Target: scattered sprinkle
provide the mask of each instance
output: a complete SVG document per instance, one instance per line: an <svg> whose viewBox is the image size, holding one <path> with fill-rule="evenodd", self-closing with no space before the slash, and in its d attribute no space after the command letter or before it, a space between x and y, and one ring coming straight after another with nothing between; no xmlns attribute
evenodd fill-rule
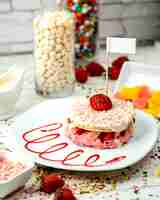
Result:
<svg viewBox="0 0 160 200"><path fill-rule="evenodd" d="M148 173L145 169L142 173L143 173L143 177L146 177L144 178L148 177Z"/></svg>
<svg viewBox="0 0 160 200"><path fill-rule="evenodd" d="M157 168L156 166L155 173L154 171L155 176L160 177L160 166L158 166Z"/></svg>
<svg viewBox="0 0 160 200"><path fill-rule="evenodd" d="M116 180L112 180L111 182L112 186L112 189L115 190L116 190L117 186L117 184Z"/></svg>
<svg viewBox="0 0 160 200"><path fill-rule="evenodd" d="M140 189L139 187L135 185L134 187L133 185L133 190L135 194L138 194Z"/></svg>

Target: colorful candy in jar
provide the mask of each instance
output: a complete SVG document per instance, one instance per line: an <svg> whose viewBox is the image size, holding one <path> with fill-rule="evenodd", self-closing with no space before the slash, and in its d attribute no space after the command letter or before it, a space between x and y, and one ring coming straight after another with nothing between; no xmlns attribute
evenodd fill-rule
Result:
<svg viewBox="0 0 160 200"><path fill-rule="evenodd" d="M75 26L75 35L76 33L75 42L75 50L76 58L79 59L86 60L84 59L89 59L94 57L96 52L97 35L98 29L98 18L97 14L98 6L97 0L66 0L68 9L74 14L76 23Z"/></svg>

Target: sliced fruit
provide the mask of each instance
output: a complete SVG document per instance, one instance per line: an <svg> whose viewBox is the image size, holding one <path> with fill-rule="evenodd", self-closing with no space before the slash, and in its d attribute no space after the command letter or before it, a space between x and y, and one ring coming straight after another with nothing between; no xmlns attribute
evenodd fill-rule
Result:
<svg viewBox="0 0 160 200"><path fill-rule="evenodd" d="M86 131L86 130L76 127L77 128L73 128L73 130L74 134L81 135L85 133Z"/></svg>
<svg viewBox="0 0 160 200"><path fill-rule="evenodd" d="M136 108L140 109L144 109L147 108L148 103L148 99L144 98L140 98L133 100L133 104Z"/></svg>
<svg viewBox="0 0 160 200"><path fill-rule="evenodd" d="M147 99L151 98L152 94L152 92L148 86L141 86L140 88L139 95L140 99L141 97Z"/></svg>
<svg viewBox="0 0 160 200"><path fill-rule="evenodd" d="M100 141L104 143L105 141L109 141L114 139L115 135L115 133L111 132L105 133L107 132L103 132L99 135L99 139L102 140Z"/></svg>

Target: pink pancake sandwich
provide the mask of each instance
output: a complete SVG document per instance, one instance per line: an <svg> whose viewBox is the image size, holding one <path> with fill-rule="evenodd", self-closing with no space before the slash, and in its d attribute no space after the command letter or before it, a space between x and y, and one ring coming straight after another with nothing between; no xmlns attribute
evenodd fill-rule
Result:
<svg viewBox="0 0 160 200"><path fill-rule="evenodd" d="M135 113L134 108L131 102L127 102L113 98L113 99L103 94L97 94L87 98L82 98L73 105L73 109L71 115L67 120L66 133L69 138L76 144L83 146L92 147L100 149L110 149L117 148L124 144L127 144L130 139L133 135L135 119Z"/></svg>

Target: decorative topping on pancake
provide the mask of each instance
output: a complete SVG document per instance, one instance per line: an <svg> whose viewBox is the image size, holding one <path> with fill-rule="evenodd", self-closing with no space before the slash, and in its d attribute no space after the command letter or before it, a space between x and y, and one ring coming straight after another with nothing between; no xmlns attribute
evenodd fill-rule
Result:
<svg viewBox="0 0 160 200"><path fill-rule="evenodd" d="M94 96L90 97L89 102L90 100L90 105L94 110L99 111L106 111L112 108L112 103L109 97L103 94L95 94L97 95L92 95Z"/></svg>

